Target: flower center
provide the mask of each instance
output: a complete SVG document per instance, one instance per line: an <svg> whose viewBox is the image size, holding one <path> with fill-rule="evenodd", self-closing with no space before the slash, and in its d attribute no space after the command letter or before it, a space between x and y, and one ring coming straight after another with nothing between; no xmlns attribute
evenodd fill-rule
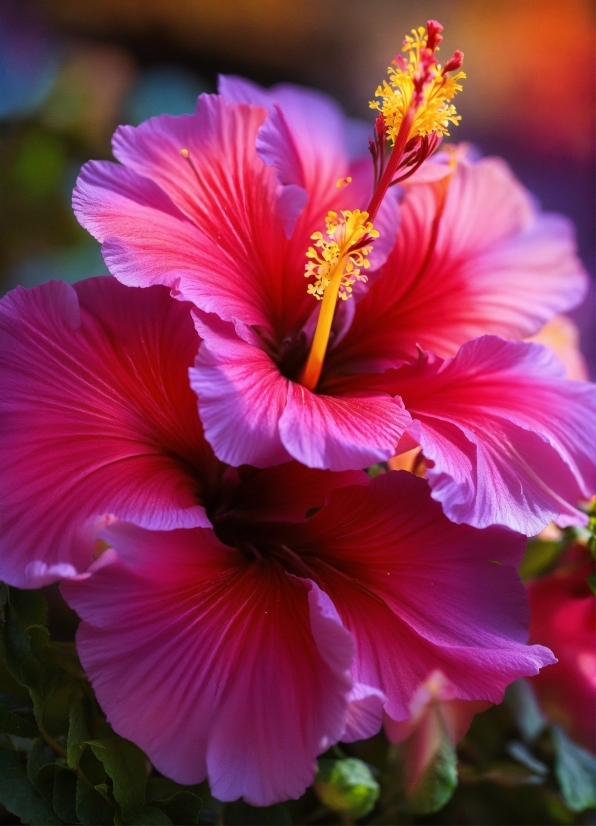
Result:
<svg viewBox="0 0 596 826"><path fill-rule="evenodd" d="M372 223L389 187L409 177L438 146L451 123L458 125L460 118L450 101L462 87L458 81L466 76L460 70L464 55L458 50L442 68L434 55L442 39L442 27L437 21L429 20L426 30L421 26L405 38L402 50L406 55L397 55L388 70L389 80L378 87L375 94L382 101L371 101L370 106L380 112L375 124L375 134L369 145L374 164L375 188L367 211L329 212L326 219L326 240L321 232L315 232L311 237L316 243L307 250L306 277L315 277L315 282L308 285L308 293L322 302L309 356L297 381L312 391L319 382L327 349L338 297L344 300L351 298L353 283L368 280L360 271L371 266L368 257L372 249L372 241L379 236ZM388 140L392 147L386 163L386 144ZM346 178L337 182L340 187L350 179ZM453 77L447 74L457 70Z"/></svg>

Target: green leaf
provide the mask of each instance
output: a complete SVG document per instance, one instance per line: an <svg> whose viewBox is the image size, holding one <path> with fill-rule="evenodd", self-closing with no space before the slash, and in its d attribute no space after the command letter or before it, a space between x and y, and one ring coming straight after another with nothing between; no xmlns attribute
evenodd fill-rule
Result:
<svg viewBox="0 0 596 826"><path fill-rule="evenodd" d="M533 754L525 743L518 741L511 741L506 744L506 750L510 756L527 768L535 774L542 777L548 775L549 771L548 766L541 761Z"/></svg>
<svg viewBox="0 0 596 826"><path fill-rule="evenodd" d="M8 710L4 705L0 704L0 730L8 734L15 735L20 737L31 738L37 737L39 733L36 725L13 712Z"/></svg>
<svg viewBox="0 0 596 826"><path fill-rule="evenodd" d="M115 809L93 786L93 785L83 778L79 777L77 780L76 791L76 813L79 820L84 826L106 826L106 824L113 824Z"/></svg>
<svg viewBox="0 0 596 826"><path fill-rule="evenodd" d="M38 689L41 678L41 666L33 652L29 635L26 627L11 610L4 626L4 633L2 638L4 659L7 667L12 676L22 685L30 689Z"/></svg>
<svg viewBox="0 0 596 826"><path fill-rule="evenodd" d="M86 675L81 665L73 643L60 642L50 640L44 652L43 658L45 662L66 672L78 680L86 680Z"/></svg>
<svg viewBox="0 0 596 826"><path fill-rule="evenodd" d="M24 823L37 824L60 824L61 820L56 816L51 807L42 797L30 781L27 771L21 763L17 752L0 743L0 803L9 811L21 819Z"/></svg>
<svg viewBox="0 0 596 826"><path fill-rule="evenodd" d="M444 806L452 796L457 786L458 781L457 766L457 757L455 749L447 736L443 736L433 759L417 780L414 786L410 788L407 797L408 803L415 812L423 814L429 814L437 811Z"/></svg>
<svg viewBox="0 0 596 826"><path fill-rule="evenodd" d="M561 793L565 803L573 812L579 812L596 805L596 758L590 753L571 741L559 727L553 725L552 730L553 743L556 751L555 762L555 773L560 786Z"/></svg>
<svg viewBox="0 0 596 826"><path fill-rule="evenodd" d="M62 820L70 824L78 824L79 822L76 811L76 797L77 777L69 770L63 767L56 766L57 770L55 776L52 803L54 810Z"/></svg>
<svg viewBox="0 0 596 826"><path fill-rule="evenodd" d="M181 791L166 799L162 800L153 801L153 805L161 809L168 817L173 824L181 826L196 826L198 823L202 802L198 796L188 791Z"/></svg>
<svg viewBox="0 0 596 826"><path fill-rule="evenodd" d="M247 804L243 800L239 800L225 806L224 815L224 823L228 826L291 826L292 822L287 809L283 804L278 804L267 807L254 807Z"/></svg>
<svg viewBox="0 0 596 826"><path fill-rule="evenodd" d="M15 679L15 678L9 670L6 661L6 648L2 631L0 631L0 694L3 695L1 701L12 710L14 710L9 704L8 699L9 697L20 700L19 706L26 705L31 703L30 696L28 689Z"/></svg>
<svg viewBox="0 0 596 826"><path fill-rule="evenodd" d="M171 826L172 821L161 809L154 805L146 806L130 818L126 820L126 824L138 824L138 826Z"/></svg>
<svg viewBox="0 0 596 826"><path fill-rule="evenodd" d="M315 789L323 804L334 811L347 813L353 818L363 817L373 810L379 795L380 788L367 765L354 757L340 760L329 760L323 759L318 761L318 771L315 782Z"/></svg>
<svg viewBox="0 0 596 826"><path fill-rule="evenodd" d="M520 576L524 582L531 578L545 574L552 568L566 546L565 541L545 541L534 539L529 541L526 552L519 569Z"/></svg>
<svg viewBox="0 0 596 826"><path fill-rule="evenodd" d="M103 764L105 771L112 779L113 783L114 797L120 806L123 817L126 821L142 808L145 800L145 788L147 776L147 759L142 751L131 742L117 736L87 741L94 754Z"/></svg>
<svg viewBox="0 0 596 826"><path fill-rule="evenodd" d="M16 614L20 622L26 627L36 625L45 627L47 624L47 603L41 591L37 590L22 590L11 586L9 590L10 596L10 612Z"/></svg>
<svg viewBox="0 0 596 826"><path fill-rule="evenodd" d="M509 685L505 693L506 701L512 712L516 723L521 735L526 742L532 742L543 731L547 724L545 719L538 705L533 689L528 680L522 678Z"/></svg>
<svg viewBox="0 0 596 826"><path fill-rule="evenodd" d="M90 748L86 748L82 754L79 763L79 767L85 777L92 785L96 787L106 782L106 773L102 762L98 760Z"/></svg>
<svg viewBox="0 0 596 826"><path fill-rule="evenodd" d="M83 693L80 689L74 691L71 695L69 706L69 724L67 740L67 762L70 769L76 768L81 758L83 752L90 737L84 705L84 697Z"/></svg>
<svg viewBox="0 0 596 826"><path fill-rule="evenodd" d="M55 762L51 762L41 766L37 773L35 785L37 789L46 801L51 805L53 804L54 784L56 772L60 767Z"/></svg>
<svg viewBox="0 0 596 826"><path fill-rule="evenodd" d="M36 738L33 742L29 754L27 764L27 773L30 780L35 787L43 794L45 786L39 784L38 779L39 772L44 766L54 763L55 759L55 755L52 749L40 738Z"/></svg>

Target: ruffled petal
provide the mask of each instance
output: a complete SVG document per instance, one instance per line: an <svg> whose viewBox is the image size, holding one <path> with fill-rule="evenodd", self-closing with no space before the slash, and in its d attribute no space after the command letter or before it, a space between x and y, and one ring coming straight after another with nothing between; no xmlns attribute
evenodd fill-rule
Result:
<svg viewBox="0 0 596 826"><path fill-rule="evenodd" d="M582 301L588 280L576 253L572 224L561 216L539 213L527 193L500 159L489 158L473 163L461 157L452 176L434 182L410 184L400 207L400 225L396 245L377 281L360 304L350 332L342 344L344 361L371 365L372 369L384 369L416 354L417 343L444 357L454 355L461 343L488 332L515 340L532 335L555 314L563 312Z"/></svg>
<svg viewBox="0 0 596 826"><path fill-rule="evenodd" d="M286 234L292 237L287 250L286 259L293 274L304 275L306 249L311 245L310 235L314 230L324 231L324 220L328 211L365 210L372 196L372 167L369 155L349 164L345 146L349 123L333 100L319 92L284 84L278 85L266 90L247 80L229 76L219 76L219 91L229 101L265 107L270 115L259 131L256 144L258 153L265 163L275 168L282 192L278 195L278 210L283 216ZM392 189L384 200L375 220L375 227L380 233L369 259L371 265L369 273L374 273L384 264L394 245L398 225L397 192ZM304 307L305 282L295 275L286 300ZM338 181L344 181L349 177L353 180L347 185L338 187ZM355 295L363 293L362 285L356 286Z"/></svg>
<svg viewBox="0 0 596 826"><path fill-rule="evenodd" d="M586 515L577 509L578 502L596 492L596 444L592 436L596 429L596 388L589 384L562 379L563 366L549 351L539 345L506 341L487 335L464 345L453 360L421 359L418 364L391 371L391 385L416 421L410 431L422 447L425 455L434 465L427 470L434 498L441 502L449 519L482 527L492 524L502 524L531 536L537 533L552 519L562 526L585 523Z"/></svg>
<svg viewBox="0 0 596 826"><path fill-rule="evenodd" d="M346 725L340 740L344 742L351 742L372 737L380 730L383 720L383 709L387 700L385 694L377 689L356 682L349 696L349 702Z"/></svg>
<svg viewBox="0 0 596 826"><path fill-rule="evenodd" d="M279 422L279 431L282 442L287 450L295 459L311 468L322 468L339 471L366 467L388 459L395 454L400 437L411 421L410 417L399 400L383 392L361 392L354 381L355 390L345 389L342 395L334 396L314 393L299 385L289 381L286 405Z"/></svg>
<svg viewBox="0 0 596 826"><path fill-rule="evenodd" d="M292 184L304 189L313 200L325 200L335 187L337 180L345 176L348 162L345 144L345 119L338 105L334 100L320 92L287 84L280 84L266 90L249 81L233 76L219 76L219 91L227 101L263 106L268 109L270 116L258 134L257 149L264 162L275 167L281 184Z"/></svg>
<svg viewBox="0 0 596 826"><path fill-rule="evenodd" d="M318 395L285 378L263 348L264 344L255 332L238 323L234 326L197 313L195 323L203 340L194 368L190 372L191 384L199 399L199 410L207 439L220 459L232 465L250 464L259 468L279 464L294 458L309 467L339 471L359 469L394 456L400 437L412 420L400 402L385 392L360 392L356 383L344 381L337 395Z"/></svg>
<svg viewBox="0 0 596 826"><path fill-rule="evenodd" d="M514 566L519 563L525 547L525 538L498 526L481 531L449 522L438 504L432 501L427 483L405 472L391 472L373 479L368 487L343 489L332 493L328 504L305 523L293 526L293 536L286 543L305 561L334 603L345 626L350 629L356 641L357 655L352 671L355 681L381 690L387 697L386 712L395 720L409 719L411 699L418 687L434 669L440 669L454 686L454 698L500 702L506 685L520 676L535 674L541 666L554 661L548 649L524 644L527 637L528 606L525 592Z"/></svg>
<svg viewBox="0 0 596 826"><path fill-rule="evenodd" d="M255 136L267 113L262 109L241 105L229 105L221 97L202 95L194 115L156 117L136 127L120 127L114 138L114 153L127 167L94 163L84 166L72 201L78 218L104 245L103 250L110 271L127 284L146 285L159 282L178 290L178 294L208 312L216 312L226 319L237 317L249 324L267 325L282 305L285 238L275 204L278 185L274 173L256 156ZM180 152L185 148L198 174Z"/></svg>
<svg viewBox="0 0 596 826"><path fill-rule="evenodd" d="M1 578L20 587L33 587L86 568L92 561L95 519L106 513L114 513L148 527L164 529L209 524L198 497L216 462L203 436L187 374L199 344L187 306L172 300L163 288L140 291L124 287L109 277L81 281L74 287L54 281L28 291L19 288L4 298L0 305L0 371L3 390L0 402L0 476L4 500L3 509Z"/></svg>
<svg viewBox="0 0 596 826"><path fill-rule="evenodd" d="M301 795L313 779L316 756L338 740L345 726L347 705L352 683L348 673L354 652L352 636L344 629L329 599L314 583L286 575L277 565L250 564L240 553L221 544L211 530L148 532L131 525L115 524L103 535L117 550L84 581L63 582L63 595L83 619L76 638L80 658L114 730L140 745L161 773L185 784L199 782L208 776L212 793L224 802L243 796L251 805L263 806Z"/></svg>
<svg viewBox="0 0 596 826"><path fill-rule="evenodd" d="M271 359L261 347L256 333L243 326L242 332L249 342L237 335L238 326L223 322L212 316L208 317L196 315L195 322L203 340L190 377L191 385L199 397L199 410L206 437L218 458L234 466L249 464L260 468L288 461L291 457L281 442L278 429L279 421L286 403L288 380L283 377Z"/></svg>

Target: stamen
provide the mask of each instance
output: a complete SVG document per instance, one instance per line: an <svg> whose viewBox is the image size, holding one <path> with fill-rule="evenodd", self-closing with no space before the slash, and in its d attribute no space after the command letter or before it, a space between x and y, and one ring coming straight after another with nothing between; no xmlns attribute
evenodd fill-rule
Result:
<svg viewBox="0 0 596 826"><path fill-rule="evenodd" d="M353 285L356 281L367 281L367 276L360 271L370 267L370 262L367 258L373 248L369 242L380 236L368 219L368 214L359 210L341 212L341 216L334 212L329 212L326 218L327 236L329 240L325 240L321 232L314 233L311 237L316 243L308 249L306 256L311 260L306 263L305 277L315 276L315 282L308 285L307 292L322 302L316 329L308 358L299 380L302 385L314 390L319 380L328 344L337 299L347 300L352 295Z"/></svg>
<svg viewBox="0 0 596 826"><path fill-rule="evenodd" d="M370 107L379 110L384 116L389 139L395 143L400 127L410 108L414 106L416 110L407 138L428 135L434 132L441 136L449 135L448 128L450 123L457 125L461 119L453 105L449 103L462 88L458 81L466 77L463 71L451 76L446 73L459 69L463 61L463 54L458 50L442 69L435 56L440 40L442 27L435 21L428 21L428 32L422 27L412 30L412 35L405 38L402 50L407 56L398 55L388 69L389 81L385 81L376 89L375 96L381 100L370 101Z"/></svg>
<svg viewBox="0 0 596 826"><path fill-rule="evenodd" d="M348 177L340 178L336 183L336 187L339 189L344 187L352 182L352 177L350 176L346 176Z"/></svg>
<svg viewBox="0 0 596 826"><path fill-rule="evenodd" d="M450 102L462 88L458 81L466 77L462 71L450 77L449 72L459 70L463 62L463 53L458 50L442 69L435 56L442 38L442 27L437 21L429 20L426 32L422 26L412 31L412 35L405 38L402 52L407 52L407 57L398 54L388 69L389 79L377 88L376 95L382 101L370 101L370 107L380 111L388 138L394 145L386 167L381 171L375 191L367 210L372 221L390 185L410 176L437 147L444 136L448 134L449 123L458 124L461 119ZM382 148L380 138L375 134L374 162ZM403 173L395 178L398 169Z"/></svg>
<svg viewBox="0 0 596 826"><path fill-rule="evenodd" d="M374 191L366 211L343 211L340 217L331 211L326 218L328 241L320 231L310 236L316 243L307 251L306 277L314 276L316 281L308 286L308 293L322 302L310 352L299 379L300 384L312 390L316 388L321 374L338 297L345 301L351 296L354 282L368 280L360 271L370 266L367 256L372 248L371 241L379 235L372 224L388 188L412 175L438 146L451 124L458 124L461 119L450 102L462 88L458 81L466 76L460 70L464 55L458 50L442 69L435 56L443 37L441 23L429 19L426 30L421 26L405 38L402 51L408 54L396 56L388 70L389 80L378 87L375 94L381 101L371 101L370 107L379 111L375 124L374 138L369 141L374 170ZM392 143L392 150L385 163L386 140ZM350 182L350 177L337 180L338 189Z"/></svg>

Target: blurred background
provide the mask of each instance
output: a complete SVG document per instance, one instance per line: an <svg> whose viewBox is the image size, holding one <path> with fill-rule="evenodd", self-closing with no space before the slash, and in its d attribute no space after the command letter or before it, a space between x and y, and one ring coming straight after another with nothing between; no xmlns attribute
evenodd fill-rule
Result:
<svg viewBox="0 0 596 826"><path fill-rule="evenodd" d="M71 281L106 271L97 245L76 223L70 209L70 196L80 165L89 158L110 158L110 135L118 123L137 123L153 114L190 112L200 91L214 91L218 72L240 74L266 85L284 80L316 87L336 96L349 115L373 121L367 104L407 31L434 16L445 25L444 57L462 48L468 77L458 102L463 124L453 132L453 140L470 140L485 154L502 154L545 209L566 213L576 224L581 257L594 275L594 4L587 0L379 0L85 0L0 0L0 291L57 277ZM583 351L594 370L594 293L573 315L581 330Z"/></svg>

